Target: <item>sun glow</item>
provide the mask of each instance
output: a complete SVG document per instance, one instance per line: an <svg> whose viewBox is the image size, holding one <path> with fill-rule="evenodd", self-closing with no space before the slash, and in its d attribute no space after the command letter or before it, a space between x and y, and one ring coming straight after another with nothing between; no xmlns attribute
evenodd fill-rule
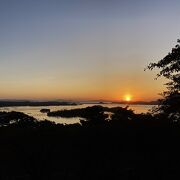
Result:
<svg viewBox="0 0 180 180"><path fill-rule="evenodd" d="M124 98L125 101L130 102L132 100L132 96L130 95L125 95Z"/></svg>

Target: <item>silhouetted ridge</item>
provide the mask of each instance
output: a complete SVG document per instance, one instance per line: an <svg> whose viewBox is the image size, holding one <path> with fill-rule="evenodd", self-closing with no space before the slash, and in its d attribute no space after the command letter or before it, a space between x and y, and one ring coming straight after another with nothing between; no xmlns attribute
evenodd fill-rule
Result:
<svg viewBox="0 0 180 180"><path fill-rule="evenodd" d="M51 101L41 101L43 102L37 101L0 101L0 107L6 107L21 106L58 106L63 105L61 106L77 105L76 103L72 102L67 102Z"/></svg>

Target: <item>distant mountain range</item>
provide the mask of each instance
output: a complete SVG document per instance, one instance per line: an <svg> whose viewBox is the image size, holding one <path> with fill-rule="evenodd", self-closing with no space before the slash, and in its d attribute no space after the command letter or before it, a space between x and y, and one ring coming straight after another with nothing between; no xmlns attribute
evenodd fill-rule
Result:
<svg viewBox="0 0 180 180"><path fill-rule="evenodd" d="M111 102L114 103L118 104L116 103L121 104L131 104L134 105L132 104L137 105L157 105L160 103L157 101L134 101L130 102L123 101L119 102Z"/></svg>
<svg viewBox="0 0 180 180"><path fill-rule="evenodd" d="M134 105L132 104L137 105L157 105L160 103L157 101L129 101L131 102L123 101L113 101L99 100L93 100L89 101L80 101L80 103L85 104L126 104L131 105L129 104Z"/></svg>
<svg viewBox="0 0 180 180"><path fill-rule="evenodd" d="M51 101L36 101L20 100L0 100L0 107L6 107L21 106L62 106L77 105L77 103L73 102L67 102Z"/></svg>

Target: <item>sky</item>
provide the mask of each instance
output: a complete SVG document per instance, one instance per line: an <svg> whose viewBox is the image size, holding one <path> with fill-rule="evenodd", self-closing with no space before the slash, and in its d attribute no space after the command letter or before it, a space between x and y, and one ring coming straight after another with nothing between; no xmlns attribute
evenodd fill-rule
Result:
<svg viewBox="0 0 180 180"><path fill-rule="evenodd" d="M131 96L133 100L137 101L141 100L148 101L154 100L161 97L158 94L164 90L165 79L154 80L157 71L153 72L149 71L144 72L144 68L151 62L156 62L164 57L176 44L180 31L180 24L178 21L180 18L180 1L176 0L111 0L0 0L0 99L55 99L78 100L94 100L98 99L111 100L122 100L127 95Z"/></svg>

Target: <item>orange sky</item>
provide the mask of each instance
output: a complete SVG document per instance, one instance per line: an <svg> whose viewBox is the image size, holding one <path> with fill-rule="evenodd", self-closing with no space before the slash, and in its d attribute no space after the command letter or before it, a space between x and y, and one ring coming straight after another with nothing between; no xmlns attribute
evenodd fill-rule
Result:
<svg viewBox="0 0 180 180"><path fill-rule="evenodd" d="M33 1L11 1L11 3L4 1L0 4L1 9L0 14L0 40L0 99L48 99L87 100L107 100L122 101L127 94L131 95L133 101L151 101L161 97L157 94L162 92L166 88L162 85L166 82L160 78L157 82L154 80L156 72L144 72L144 68L151 62L160 60L175 46L180 27L180 23L177 23L177 19L180 18L180 3L171 3L165 0L162 7L162 0L156 1L107 1L81 1L77 0L69 1L64 0L55 2L39 0L39 1L31 0Z"/></svg>

